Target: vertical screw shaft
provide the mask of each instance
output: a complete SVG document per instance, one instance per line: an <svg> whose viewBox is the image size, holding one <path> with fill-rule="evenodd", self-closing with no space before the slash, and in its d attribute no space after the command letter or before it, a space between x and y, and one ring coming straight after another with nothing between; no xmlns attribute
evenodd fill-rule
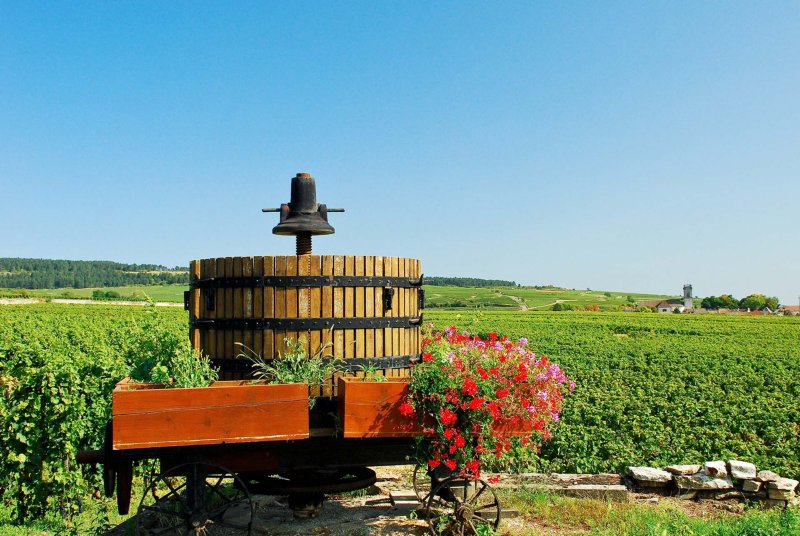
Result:
<svg viewBox="0 0 800 536"><path fill-rule="evenodd" d="M296 236L296 255L304 255L311 254L312 250L312 235L309 233L298 233Z"/></svg>

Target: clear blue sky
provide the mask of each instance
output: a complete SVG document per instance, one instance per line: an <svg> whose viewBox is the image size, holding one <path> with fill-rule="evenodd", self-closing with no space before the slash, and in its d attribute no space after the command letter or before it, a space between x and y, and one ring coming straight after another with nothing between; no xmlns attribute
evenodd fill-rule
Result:
<svg viewBox="0 0 800 536"><path fill-rule="evenodd" d="M338 234L315 240L315 252L421 257L426 274L509 278L523 283L609 290L678 293L690 281L698 295L763 292L796 304L800 288L800 8L799 2L234 2L0 2L0 256L90 259L186 265L191 258L294 253L292 240L270 235L277 217L259 210L289 200L289 177L302 170L318 178L318 201L349 210L330 216Z"/></svg>

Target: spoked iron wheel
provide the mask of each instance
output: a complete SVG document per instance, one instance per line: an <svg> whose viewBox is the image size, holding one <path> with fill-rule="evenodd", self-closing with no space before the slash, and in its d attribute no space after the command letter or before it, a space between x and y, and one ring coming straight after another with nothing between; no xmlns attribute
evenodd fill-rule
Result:
<svg viewBox="0 0 800 536"><path fill-rule="evenodd" d="M417 498L422 506L426 506L430 495L432 479L431 478L431 474L427 467L419 464L417 464L414 469L412 477L412 485Z"/></svg>
<svg viewBox="0 0 800 536"><path fill-rule="evenodd" d="M451 535L456 536L477 535L485 533L484 527L494 530L498 528L501 517L501 507L496 493L488 483L482 480L475 481L457 476L453 476L434 486L426 502L427 519L432 535Z"/></svg>
<svg viewBox="0 0 800 536"><path fill-rule="evenodd" d="M208 535L229 533L230 529L251 533L253 514L253 505L245 484L231 471L217 465L205 463L187 463L173 467L150 480L138 509L136 535L141 536L163 536L204 534Z"/></svg>

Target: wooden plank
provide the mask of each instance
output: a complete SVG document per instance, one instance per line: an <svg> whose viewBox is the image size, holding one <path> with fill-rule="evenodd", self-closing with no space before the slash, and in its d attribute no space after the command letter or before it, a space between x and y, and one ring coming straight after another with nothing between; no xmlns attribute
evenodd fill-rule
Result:
<svg viewBox="0 0 800 536"><path fill-rule="evenodd" d="M264 289L255 288L253 292L253 318L264 318ZM258 331L253 331L253 343L252 350L254 355L259 356L263 356L263 341L264 337L262 332ZM253 275L259 277L264 275L264 257L258 256L253 259Z"/></svg>
<svg viewBox="0 0 800 536"><path fill-rule="evenodd" d="M384 329L374 329L375 347L375 357L383 357L386 355L384 351ZM382 317L384 316L382 304L382 287L377 287L373 289L374 312L376 317ZM376 277L384 275L383 267L384 265L384 261L383 257L375 257L374 264L374 273Z"/></svg>
<svg viewBox="0 0 800 536"><path fill-rule="evenodd" d="M195 319L199 318L200 304L200 293L199 289L195 289L190 292L189 309L189 315L190 319ZM191 280L194 281L200 278L201 267L199 259L190 261L189 271ZM191 329L190 340L193 348L199 351L202 347L200 332L205 330Z"/></svg>
<svg viewBox="0 0 800 536"><path fill-rule="evenodd" d="M244 290L241 286L233 289L233 309L230 313L229 318L242 318L244 307L244 299L243 301ZM231 354L230 357L235 359L239 353L244 340L243 330L233 330L233 343L230 350ZM242 257L233 257L233 277L242 277L243 273L242 262Z"/></svg>
<svg viewBox="0 0 800 536"><path fill-rule="evenodd" d="M344 290L345 300L344 298L345 318L353 318L355 314L355 289L352 287L346 287ZM344 355L345 359L355 357L355 329L347 329L344 335ZM355 276L355 256L345 256L345 276Z"/></svg>
<svg viewBox="0 0 800 536"><path fill-rule="evenodd" d="M392 346L394 355L402 355L402 351L400 345L400 334L401 328L392 328ZM400 293L395 288L394 304L393 302L392 316L396 317L400 316L399 297ZM396 257L391 257L391 271L392 277L399 277L399 259ZM396 373L393 368L391 377L394 377Z"/></svg>
<svg viewBox="0 0 800 536"><path fill-rule="evenodd" d="M263 318L273 318L276 316L275 307L275 288L266 286L263 290ZM265 359L271 359L275 357L275 339L273 330L269 329L263 330L262 357ZM265 276L271 276L275 275L275 257L266 255L263 259L263 268Z"/></svg>
<svg viewBox="0 0 800 536"><path fill-rule="evenodd" d="M334 317L333 293L333 288L329 286L321 288L320 317L326 318L330 318ZM325 330L321 332L321 345L325 348L324 353L325 356L333 356L335 352L334 347L334 339L333 332L329 330ZM334 257L330 255L321 256L321 268L320 273L324 276L333 276ZM337 385L334 378L324 386L323 393L324 396L336 396Z"/></svg>
<svg viewBox="0 0 800 536"><path fill-rule="evenodd" d="M190 389L161 389L147 384L143 387L127 387L122 381L113 392L112 399L113 446L115 450L171 446L200 445L308 438L308 408L306 384L253 385L250 381L230 382L215 382L210 387Z"/></svg>
<svg viewBox="0 0 800 536"><path fill-rule="evenodd" d="M365 357L375 357L375 335L376 329L365 329ZM374 288L363 288L365 295L365 317L375 317ZM375 257L368 255L365 259L365 275L372 278L375 274Z"/></svg>
<svg viewBox="0 0 800 536"><path fill-rule="evenodd" d="M204 350L208 356L213 359L218 357L217 342L217 330L210 328L207 332L207 341ZM203 278L210 278L216 276L217 260L212 258L204 260ZM207 304L205 298L205 292L202 292L201 309L203 318L215 318L216 312L216 304L213 310L208 310ZM216 294L215 301L216 303Z"/></svg>
<svg viewBox="0 0 800 536"><path fill-rule="evenodd" d="M274 318L286 318L286 288L274 288ZM284 331L280 331L274 330L274 357L283 356L286 350L285 339L288 334ZM275 276L283 276L287 275L286 256L275 256Z"/></svg>
<svg viewBox="0 0 800 536"><path fill-rule="evenodd" d="M297 287L290 287L286 289L286 318L298 318L298 291ZM286 256L286 276L294 276L298 275L298 256ZM286 335L286 339L290 339L294 342L298 342L300 334L296 331L287 331Z"/></svg>
<svg viewBox="0 0 800 536"><path fill-rule="evenodd" d="M344 318L344 288L337 287L333 289L333 318ZM344 330L335 327L333 332L334 346L334 357L339 359L344 358ZM333 261L333 271L334 275L339 276L344 275L344 268L345 262L343 256L334 256Z"/></svg>
<svg viewBox="0 0 800 536"><path fill-rule="evenodd" d="M398 316L403 317L408 316L407 303L406 299L409 290L405 288L400 288L398 294L397 299L399 310ZM406 355L407 345L406 334L407 336L407 328L398 328L399 346L399 355ZM407 277L406 268L406 258L398 258L398 277Z"/></svg>
<svg viewBox="0 0 800 536"><path fill-rule="evenodd" d="M243 316L246 318L253 318L254 308L254 289L251 287L243 289ZM243 333L243 343L247 350L241 349L236 354L243 354L248 356L253 353L254 341L254 334L253 330L245 330ZM254 261L252 257L242 257L242 277L252 277L254 270Z"/></svg>
<svg viewBox="0 0 800 536"><path fill-rule="evenodd" d="M353 378L339 378L339 390L340 410L344 438L385 437L404 437L420 435L422 431L418 423L400 414L399 407L408 395L408 385L406 381L369 382Z"/></svg>
<svg viewBox="0 0 800 536"><path fill-rule="evenodd" d="M361 318L365 317L365 287L354 287L355 311L355 316ZM357 329L355 332L355 342L354 357L363 358L366 354L365 348L366 342L366 336L365 329ZM355 256L355 275L363 277L365 274L365 256Z"/></svg>
<svg viewBox="0 0 800 536"><path fill-rule="evenodd" d="M319 287L313 287L310 292L310 299L309 318L323 318L321 301L322 289ZM322 330L313 330L310 334L310 351L309 355L316 355L320 350L322 346ZM309 255L309 273L313 276L321 276L321 257L316 255Z"/></svg>
<svg viewBox="0 0 800 536"><path fill-rule="evenodd" d="M392 329L390 328L384 328L384 350L385 356L390 356L394 355ZM392 267L391 257L384 257L384 271L383 276L392 277ZM393 310L384 310L384 316L389 317L393 316Z"/></svg>

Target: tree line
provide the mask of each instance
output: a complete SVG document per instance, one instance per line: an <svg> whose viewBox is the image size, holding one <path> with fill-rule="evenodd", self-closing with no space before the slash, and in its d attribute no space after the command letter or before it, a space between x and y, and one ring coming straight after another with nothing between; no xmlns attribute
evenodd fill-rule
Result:
<svg viewBox="0 0 800 536"><path fill-rule="evenodd" d="M162 265L150 264L129 264L106 261L86 261L16 258L0 258L0 287L33 289L56 288L83 288L140 285L188 284L188 269L180 267L169 268Z"/></svg>
<svg viewBox="0 0 800 536"><path fill-rule="evenodd" d="M779 302L778 297L768 297L762 294L752 294L738 300L729 294L723 294L719 296L710 296L702 299L701 304L701 308L715 310L724 308L729 309L740 309L759 310L767 307L774 312L778 308Z"/></svg>

